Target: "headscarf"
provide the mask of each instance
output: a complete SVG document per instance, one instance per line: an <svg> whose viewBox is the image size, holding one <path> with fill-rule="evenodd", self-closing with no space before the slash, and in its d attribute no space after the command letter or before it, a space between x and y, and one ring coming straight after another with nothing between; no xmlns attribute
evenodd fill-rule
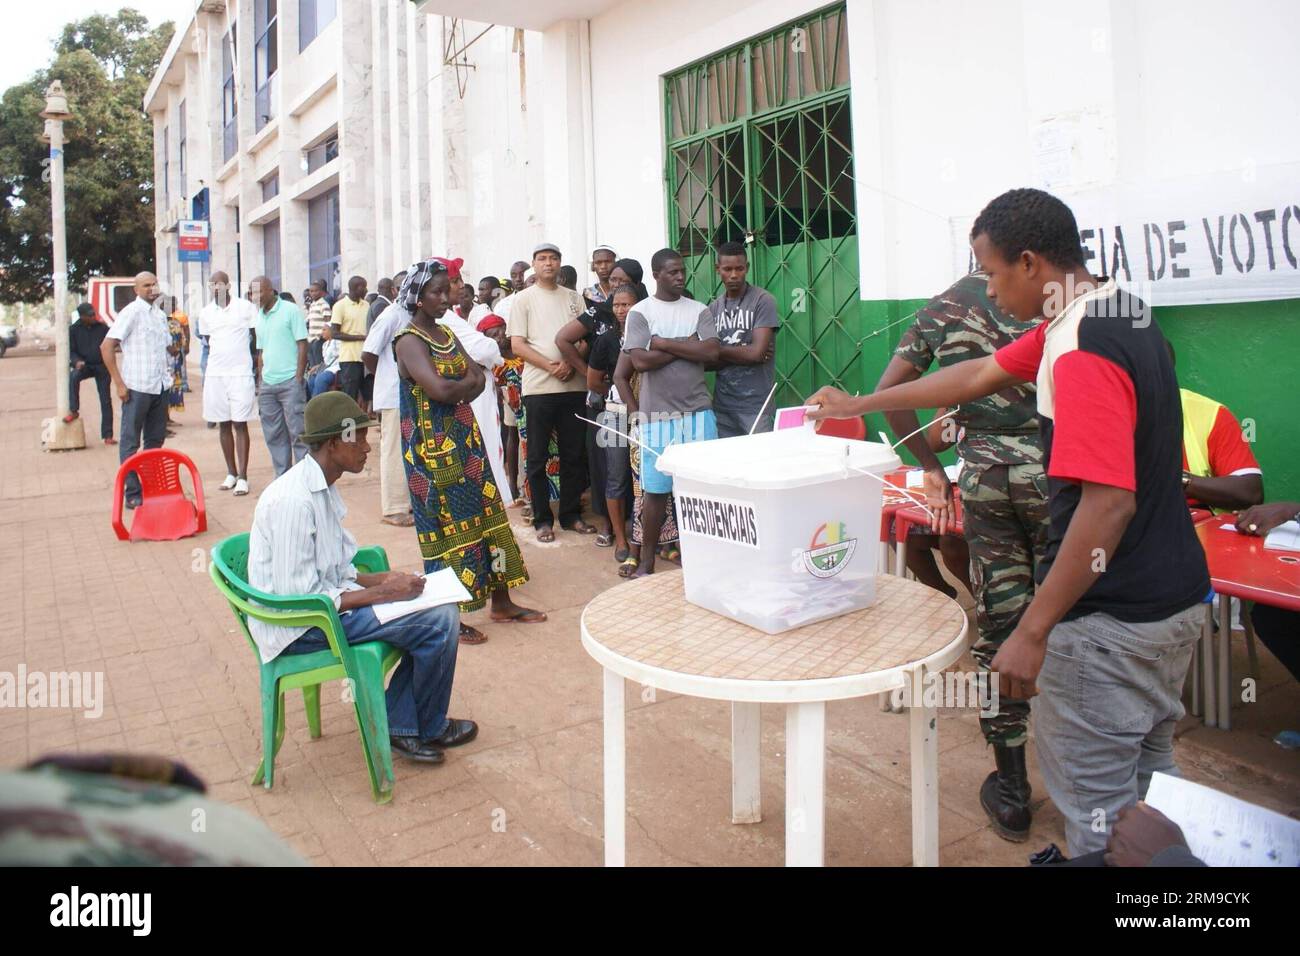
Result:
<svg viewBox="0 0 1300 956"><path fill-rule="evenodd" d="M616 260L614 267L624 272L630 280L637 293L638 301L644 300L649 294L642 281L644 273L641 265L637 260L630 258Z"/></svg>
<svg viewBox="0 0 1300 956"><path fill-rule="evenodd" d="M448 267L443 259L431 258L412 264L408 269L398 294L396 302L413 315L417 311L421 291L426 284L438 274L449 272Z"/></svg>
<svg viewBox="0 0 1300 956"><path fill-rule="evenodd" d="M463 258L450 259L439 257L434 257L436 261L440 262L444 265L448 272L450 279L456 280L461 278L461 271L464 264Z"/></svg>

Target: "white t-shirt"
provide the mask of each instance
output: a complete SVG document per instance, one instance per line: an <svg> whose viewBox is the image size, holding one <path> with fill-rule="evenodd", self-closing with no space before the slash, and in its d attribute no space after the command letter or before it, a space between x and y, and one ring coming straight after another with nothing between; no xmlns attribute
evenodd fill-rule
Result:
<svg viewBox="0 0 1300 956"><path fill-rule="evenodd" d="M251 334L258 318L257 308L245 299L236 296L223 309L214 301L207 303L200 312L199 321L203 333L209 337L209 353L206 375L212 377L253 377L253 368L250 350Z"/></svg>
<svg viewBox="0 0 1300 956"><path fill-rule="evenodd" d="M393 338L410 322L411 314L402 305L390 304L373 323L362 346L362 352L376 355L377 363L373 388L373 408L377 410L398 409L400 405L399 387L397 366L392 347Z"/></svg>

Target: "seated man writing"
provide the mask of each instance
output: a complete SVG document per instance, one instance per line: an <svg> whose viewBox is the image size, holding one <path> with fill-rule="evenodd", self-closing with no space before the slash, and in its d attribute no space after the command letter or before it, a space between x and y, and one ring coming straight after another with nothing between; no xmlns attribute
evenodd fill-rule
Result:
<svg viewBox="0 0 1300 956"><path fill-rule="evenodd" d="M479 729L473 721L447 718L456 660L460 615L454 603L425 610L379 624L371 605L415 598L424 590L424 578L400 572L359 574L352 563L357 549L355 539L341 524L348 511L334 484L342 474L362 472L369 452L367 432L372 423L353 398L335 390L313 398L306 406L304 441L310 453L267 487L257 502L250 538L248 581L255 588L274 595L326 594L333 598L350 644L381 640L403 651L402 660L391 677L386 696L392 750L417 762L442 763L442 748L473 741ZM250 619L249 628L265 663L284 653L309 653L328 648L327 636L318 628L284 627Z"/></svg>

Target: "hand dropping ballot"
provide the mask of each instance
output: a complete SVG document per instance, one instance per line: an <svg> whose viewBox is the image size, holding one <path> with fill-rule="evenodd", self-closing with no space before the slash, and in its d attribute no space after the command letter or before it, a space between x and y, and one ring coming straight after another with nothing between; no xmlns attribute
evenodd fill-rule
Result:
<svg viewBox="0 0 1300 956"><path fill-rule="evenodd" d="M457 577L453 569L449 567L424 575L425 581L424 590L418 597L403 601L388 602L372 605L372 610L381 625L401 617L427 609L453 603L459 603L471 600L471 596Z"/></svg>
<svg viewBox="0 0 1300 956"><path fill-rule="evenodd" d="M685 596L690 602L771 634L864 608L874 602L884 475L901 465L890 445L825 436L816 432L803 406L776 410L776 432L668 446L657 461L661 472L672 475L681 546Z"/></svg>

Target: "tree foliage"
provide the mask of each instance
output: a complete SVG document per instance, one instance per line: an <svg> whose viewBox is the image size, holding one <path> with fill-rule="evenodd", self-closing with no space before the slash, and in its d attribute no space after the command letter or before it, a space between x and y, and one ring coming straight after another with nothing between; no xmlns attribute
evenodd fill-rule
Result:
<svg viewBox="0 0 1300 956"><path fill-rule="evenodd" d="M6 91L0 99L0 302L39 301L52 293L52 254L48 146L40 141L45 89L54 78L61 81L74 117L64 123L65 200L69 288L83 289L90 274L133 275L154 261L153 154L152 122L142 111L143 97L173 33L171 21L151 29L145 16L126 7L113 16L98 14L67 24L55 44L51 65Z"/></svg>

